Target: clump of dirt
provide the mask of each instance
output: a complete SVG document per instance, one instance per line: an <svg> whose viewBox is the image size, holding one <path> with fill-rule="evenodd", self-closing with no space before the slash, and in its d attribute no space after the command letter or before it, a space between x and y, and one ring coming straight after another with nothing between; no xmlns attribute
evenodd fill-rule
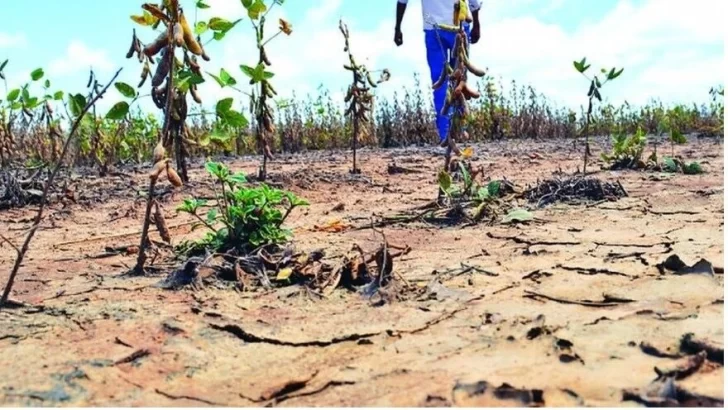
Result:
<svg viewBox="0 0 728 410"><path fill-rule="evenodd" d="M527 188L525 192L525 197L529 203L535 203L537 207L541 207L558 202L579 202L590 201L594 202L607 200L612 201L628 196L627 192L618 180L616 183L604 182L596 178L580 176L574 176L566 178L556 178L537 182L536 186Z"/></svg>

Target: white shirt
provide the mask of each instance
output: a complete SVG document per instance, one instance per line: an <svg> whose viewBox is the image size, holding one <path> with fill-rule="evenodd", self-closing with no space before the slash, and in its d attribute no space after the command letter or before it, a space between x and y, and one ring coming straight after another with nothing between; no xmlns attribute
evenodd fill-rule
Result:
<svg viewBox="0 0 728 410"><path fill-rule="evenodd" d="M433 29L435 24L452 24L453 16L453 8L456 0L421 0L422 4L423 21L425 30ZM468 0L469 7L471 11L479 10L482 5L482 0ZM408 4L408 0L398 0L398 3Z"/></svg>

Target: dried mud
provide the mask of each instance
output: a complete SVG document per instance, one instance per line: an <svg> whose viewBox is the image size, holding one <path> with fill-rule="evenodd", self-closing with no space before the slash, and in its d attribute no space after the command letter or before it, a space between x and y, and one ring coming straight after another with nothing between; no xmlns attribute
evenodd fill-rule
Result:
<svg viewBox="0 0 728 410"><path fill-rule="evenodd" d="M245 293L221 287L172 291L155 287L176 265L158 258L154 277L125 277L136 256L107 250L137 244L144 204L137 192L145 189L145 174L133 170L104 178L81 178L75 188L77 196L99 201L54 203L23 265L12 296L16 304L0 311L0 402L4 406L517 406L636 406L660 404L723 405L723 145L712 140L692 140L678 151L686 158L702 162L707 174L694 176L627 171L601 171L591 177L620 182L630 196L616 201L574 204L557 203L534 210L536 222L516 225L436 227L419 222L383 227L389 241L411 246L411 252L394 261L394 272L412 285L424 287L426 296L375 304L358 294L342 289L321 300L296 287ZM430 202L437 196L436 175L441 162L436 149L361 150L361 175L349 176L350 158L346 153L315 153L283 157L270 165L271 180L309 200L312 206L291 216L298 249L325 249L329 255L343 255L356 243L369 252L378 245L379 236L366 229L330 233L315 229L337 219L352 227L367 222L372 215L392 214ZM504 177L522 186L552 178L555 171L573 172L582 160L569 143L553 142L500 142L477 147L474 163L495 179ZM210 196L210 181L198 162L191 167L192 185L165 195L162 204L174 243L201 235L188 229L190 220L174 212L175 205L193 193ZM31 222L34 206L0 211L0 229L18 242ZM6 243L0 249L0 281L5 284L15 253ZM673 271L663 262L675 254L689 267L703 258L713 266ZM257 158L227 160L232 169L255 173Z"/></svg>

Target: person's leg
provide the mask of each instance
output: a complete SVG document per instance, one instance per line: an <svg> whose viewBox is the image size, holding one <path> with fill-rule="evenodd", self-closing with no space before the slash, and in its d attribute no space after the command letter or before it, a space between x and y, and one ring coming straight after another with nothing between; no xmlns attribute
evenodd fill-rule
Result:
<svg viewBox="0 0 728 410"><path fill-rule="evenodd" d="M434 29L425 31L425 40L427 60L431 75L432 84L439 79L443 69L444 63L449 56L452 46L452 41L448 41L448 37L455 37L443 31L437 32ZM444 104L448 87L444 86L433 91L433 95L436 121L440 142L444 142L447 137L448 127L448 116L440 115Z"/></svg>

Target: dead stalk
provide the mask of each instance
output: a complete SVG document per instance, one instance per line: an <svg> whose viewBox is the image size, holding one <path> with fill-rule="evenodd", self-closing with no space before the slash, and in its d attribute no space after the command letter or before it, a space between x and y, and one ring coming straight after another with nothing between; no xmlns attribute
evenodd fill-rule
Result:
<svg viewBox="0 0 728 410"><path fill-rule="evenodd" d="M105 87L88 102L79 115L74 121L68 136L65 142L60 156L46 182L41 199L38 211L34 219L34 223L32 228L28 233L22 246L19 251L12 270L0 300L0 310L5 305L8 299L17 274L25 256L29 249L29 245L35 234L41 222L47 201L47 197L53 184L56 174L62 166L70 145L79 127L84 116L95 104L115 81L122 69L119 69Z"/></svg>

